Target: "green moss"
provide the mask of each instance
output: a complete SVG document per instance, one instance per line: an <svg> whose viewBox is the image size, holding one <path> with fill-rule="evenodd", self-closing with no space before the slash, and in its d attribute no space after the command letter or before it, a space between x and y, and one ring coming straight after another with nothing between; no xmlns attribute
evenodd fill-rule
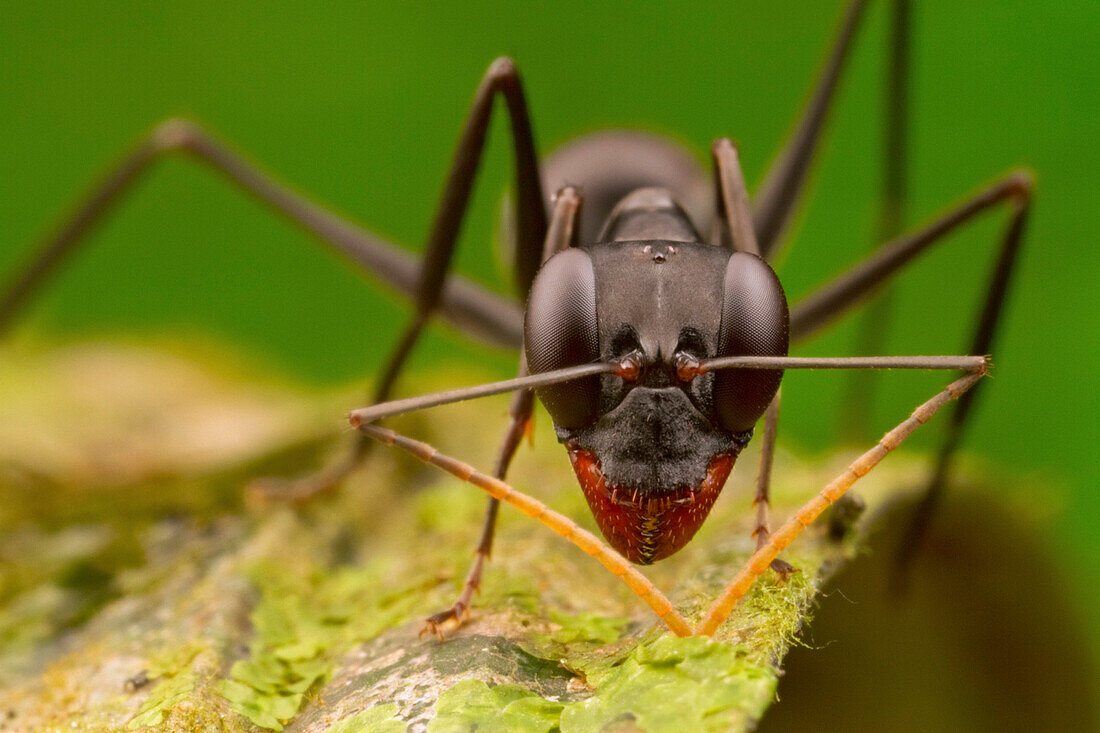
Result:
<svg viewBox="0 0 1100 733"><path fill-rule="evenodd" d="M680 638L663 636L650 643L641 645L603 680L592 697L564 707L561 717L561 733L598 731L617 721L630 721L638 728L649 732L726 730L742 727L746 721L758 718L774 695L776 676L774 668L751 663L746 649L700 637Z"/></svg>
<svg viewBox="0 0 1100 733"><path fill-rule="evenodd" d="M395 717L398 710L395 704L385 704L374 707L345 719L326 729L324 733L405 733L407 729L407 724Z"/></svg>
<svg viewBox="0 0 1100 733"><path fill-rule="evenodd" d="M690 731L722 731L744 726L747 721L758 719L774 695L778 677L773 667L752 662L746 648L700 637L682 638L663 636L638 645L624 657L618 658L590 698L570 703L547 700L522 687L506 684L493 687L479 680L463 680L441 695L435 706L436 717L427 725L430 733L445 733L471 730L580 733L603 730L611 724L628 722L647 733Z"/></svg>
<svg viewBox="0 0 1100 733"><path fill-rule="evenodd" d="M610 644L618 641L627 623L626 619L605 617L590 612L571 614L551 610L549 615L552 622L560 627L550 634L550 640L564 645L581 643Z"/></svg>
<svg viewBox="0 0 1100 733"><path fill-rule="evenodd" d="M716 635L716 639L736 643L742 646L756 663L778 665L792 644L799 644L800 631L811 621L816 592L822 581L823 565L826 556L824 552L820 554L806 553L789 557L798 570L783 583L770 571L757 581L746 596L738 603L730 617Z"/></svg>
<svg viewBox="0 0 1100 733"><path fill-rule="evenodd" d="M557 730L563 704L546 700L518 685L504 684L492 687L479 680L463 680L442 694L435 704L435 716L427 725L428 733L466 733L473 730L488 733L506 733L512 731L527 733L546 733Z"/></svg>
<svg viewBox="0 0 1100 733"><path fill-rule="evenodd" d="M386 628L406 619L414 608L415 586L385 591L378 574L369 569L347 568L301 575L268 561L257 563L249 573L262 595L251 616L254 634L250 646L250 657L233 663L228 679L218 682L217 690L230 704L233 709L260 727L277 730L297 714L311 688L328 677L340 655L353 644L369 640Z"/></svg>
<svg viewBox="0 0 1100 733"><path fill-rule="evenodd" d="M608 725L663 730L742 728L756 720L772 699L782 655L797 639L827 568L852 554L853 544L832 542L812 527L784 557L802 570L783 585L770 572L754 585L713 641L675 638L620 581L548 530L505 506L493 557L467 626L445 644L418 638L416 620L451 603L471 558L485 501L482 493L392 451L378 450L364 469L332 495L299 507L246 507L240 497L247 476L266 471L263 453L198 479L164 475L114 489L87 487L87 503L71 491L63 501L33 504L34 489L15 491L17 519L0 521L0 545L0 669L21 686L0 692L0 704L21 710L15 726L33 730L60 721L105 730L279 729L289 722L308 730L397 730L403 721L430 723L433 730L598 730ZM753 549L744 502L750 477L735 475L699 536L674 559L645 570L689 620L696 620ZM513 483L593 528L559 445L545 438L532 449L524 446L512 473ZM413 415L406 430L484 468L484 431L453 428L484 422L483 406L451 407L446 428ZM776 513L781 515L840 469L823 465L794 479L776 473ZM124 690L124 680L144 670L152 685ZM91 690L108 692L93 706L82 706ZM281 462L288 454L283 443L272 450ZM184 518L163 519L170 507Z"/></svg>
<svg viewBox="0 0 1100 733"><path fill-rule="evenodd" d="M126 726L128 730L135 730L147 726L159 726L164 723L172 708L187 699L194 689L196 681L195 675L190 672L184 672L158 682L135 716L130 720Z"/></svg>

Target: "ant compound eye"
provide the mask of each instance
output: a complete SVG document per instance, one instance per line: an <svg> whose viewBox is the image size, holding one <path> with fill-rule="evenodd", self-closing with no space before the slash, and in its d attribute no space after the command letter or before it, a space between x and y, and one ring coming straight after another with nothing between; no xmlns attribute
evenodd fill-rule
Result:
<svg viewBox="0 0 1100 733"><path fill-rule="evenodd" d="M736 252L729 259L725 275L723 302L717 356L787 356L789 343L789 315L785 295L776 274L761 258L747 253ZM783 370L725 369L715 373L714 398L715 410L719 421L726 429L736 432L749 431L764 412L777 391L783 374Z"/></svg>
<svg viewBox="0 0 1100 733"><path fill-rule="evenodd" d="M542 266L531 287L525 316L524 345L529 372L535 374L598 361L599 353L594 271L590 256L584 251L571 248L558 253ZM557 426L573 429L585 426L596 417L599 397L599 377L595 376L537 388L536 393Z"/></svg>

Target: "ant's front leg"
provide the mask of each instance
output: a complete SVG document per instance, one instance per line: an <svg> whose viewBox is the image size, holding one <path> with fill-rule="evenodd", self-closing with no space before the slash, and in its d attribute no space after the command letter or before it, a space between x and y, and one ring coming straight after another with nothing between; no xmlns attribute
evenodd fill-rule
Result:
<svg viewBox="0 0 1100 733"><path fill-rule="evenodd" d="M855 482L863 477L919 427L928 421L938 410L951 401L963 398L975 384L987 374L988 365L982 357L981 362L970 373L954 381L945 389L919 406L909 417L883 436L876 445L854 461L845 472L836 478L789 519L755 551L746 564L711 605L704 617L694 629L695 634L713 635L759 576L774 562L779 552L784 549L827 508L842 498Z"/></svg>

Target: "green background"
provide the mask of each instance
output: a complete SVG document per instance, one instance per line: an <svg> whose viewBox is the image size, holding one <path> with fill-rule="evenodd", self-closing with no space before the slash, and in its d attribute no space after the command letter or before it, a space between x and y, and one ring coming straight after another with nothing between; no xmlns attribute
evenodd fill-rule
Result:
<svg viewBox="0 0 1100 733"><path fill-rule="evenodd" d="M472 90L494 55L513 54L524 76L540 148L548 150L577 134L606 126L638 126L672 134L703 155L714 136L739 139L749 184L757 180L792 123L840 17L840 2L759 2L638 6L634 3L254 3L8 3L0 23L0 270L9 272L93 178L156 121L179 114L198 119L301 190L413 249L423 240ZM967 448L1006 476L1008 498L1057 515L1052 541L1075 576L1090 628L1100 627L1100 493L1096 492L1098 255L1097 42L1100 6L1094 2L927 1L916 4L908 225L926 220L1015 165L1029 166L1038 176L1038 195L996 355L995 379L986 385ZM397 298L311 246L308 240L202 168L175 159L158 168L33 309L31 330L60 338L126 334L196 333L233 344L293 376L330 385L358 378L377 367L407 311ZM792 300L869 249L876 226L886 5L874 2L857 40L804 211L778 267ZM985 216L906 273L899 291L888 354L953 353L962 351L1005 214ZM503 124L497 124L458 258L459 270L503 291L511 284L492 244L497 203L510 174ZM836 374L799 373L786 379L782 438L790 449L809 453L836 445L843 380ZM417 370L480 363L502 378L514 368L511 358L437 327L413 360ZM945 382L944 375L886 375L875 411L874 431L886 429ZM850 354L856 319L849 319L799 353ZM936 431L929 428L913 438L917 446L934 447Z"/></svg>

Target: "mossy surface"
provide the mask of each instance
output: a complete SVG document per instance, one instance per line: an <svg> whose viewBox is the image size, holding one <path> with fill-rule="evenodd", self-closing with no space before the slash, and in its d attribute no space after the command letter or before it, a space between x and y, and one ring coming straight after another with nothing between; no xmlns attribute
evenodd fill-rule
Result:
<svg viewBox="0 0 1100 733"><path fill-rule="evenodd" d="M781 661L809 617L822 580L855 551L855 539L835 540L813 527L784 556L801 570L782 585L771 573L759 581L714 639L676 639L620 581L548 530L504 507L493 559L469 622L443 643L420 635L422 617L451 603L469 562L485 501L477 490L397 453L381 449L341 490L300 507L246 501L248 479L269 473L307 473L348 438L339 417L357 403L356 393L318 395L209 359L201 366L168 352L100 346L9 356L2 367L4 392L19 398L0 405L3 510L0 514L0 707L0 730L282 730L294 731L489 730L730 730L751 728L774 700ZM689 619L695 619L751 552L749 487L757 452L749 449L705 528L683 552L647 571ZM490 400L402 418L394 426L476 465L490 466L503 425L503 402ZM522 448L510 477L514 484L595 529L563 454L542 414L534 449ZM782 517L843 468L847 455L808 466L781 452L775 486L776 513ZM872 505L907 463L901 455L859 486ZM80 430L55 417L30 423L62 398L80 399ZM476 374L420 379L423 390L475 382ZM180 441L206 448L183 452Z"/></svg>

